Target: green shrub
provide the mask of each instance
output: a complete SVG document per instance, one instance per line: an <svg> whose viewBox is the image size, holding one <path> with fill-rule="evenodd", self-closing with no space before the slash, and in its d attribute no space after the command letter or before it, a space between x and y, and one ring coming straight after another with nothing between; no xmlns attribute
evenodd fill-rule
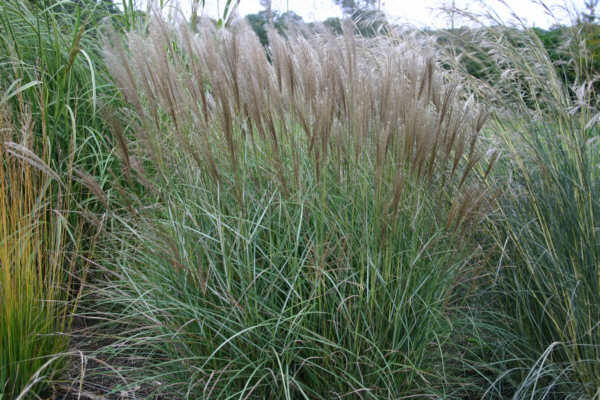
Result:
<svg viewBox="0 0 600 400"><path fill-rule="evenodd" d="M340 187L335 181L307 182L304 190L285 196L270 182L249 175L237 192L219 187L187 160L176 166L178 178L172 177L159 205L131 220L127 219L109 250L116 274L106 295L111 308L123 307L121 312L107 316L120 322L116 344L104 350L111 361L132 356L144 361L142 368L120 369L135 385L153 388L151 393L186 398L245 396L256 398L338 398L357 392L369 398L386 398L433 391L442 387L443 349L453 329L447 317L455 296L453 289L467 274L469 263L459 241L446 231L435 216L436 210L424 188L408 186L394 223L381 238L382 223L372 182L373 165L354 169L355 176ZM244 169L260 171L265 160L245 154Z"/></svg>

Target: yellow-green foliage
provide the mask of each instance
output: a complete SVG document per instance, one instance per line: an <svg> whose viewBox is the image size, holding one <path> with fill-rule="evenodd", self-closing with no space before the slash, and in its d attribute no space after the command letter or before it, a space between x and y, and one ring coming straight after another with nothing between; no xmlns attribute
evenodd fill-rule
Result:
<svg viewBox="0 0 600 400"><path fill-rule="evenodd" d="M52 193L57 185L42 158L35 155L30 147L32 125L30 113L21 111L18 127L13 124L6 109L0 109L0 398L16 399L22 393L41 393L44 389L42 382L51 376L58 365L51 357L67 349L67 338L57 333L63 332L69 320L64 288L68 283L69 273L63 268L66 264L64 245L67 236L60 205L52 201Z"/></svg>

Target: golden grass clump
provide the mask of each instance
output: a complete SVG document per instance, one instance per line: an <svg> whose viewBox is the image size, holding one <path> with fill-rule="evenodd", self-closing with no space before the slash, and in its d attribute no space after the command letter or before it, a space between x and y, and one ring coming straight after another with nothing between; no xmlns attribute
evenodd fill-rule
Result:
<svg viewBox="0 0 600 400"><path fill-rule="evenodd" d="M44 161L33 152L33 125L31 113L24 108L18 113L20 120L16 126L9 111L1 103L0 114L0 397L18 398L34 392L40 395L47 387L43 385L61 363L57 361L56 355L66 350L67 337L63 334L70 320L65 287L69 287L70 279L65 249L67 237L66 223L61 215L61 202L52 200L57 178Z"/></svg>

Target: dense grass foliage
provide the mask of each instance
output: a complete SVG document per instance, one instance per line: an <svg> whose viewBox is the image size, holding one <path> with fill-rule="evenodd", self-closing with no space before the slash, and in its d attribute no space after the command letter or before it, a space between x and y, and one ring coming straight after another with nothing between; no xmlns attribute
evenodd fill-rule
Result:
<svg viewBox="0 0 600 400"><path fill-rule="evenodd" d="M165 19L167 12L148 17L127 0L121 9L109 0L45 1L0 2L0 265L0 399L62 397L65 390L79 398L263 398L302 399L365 398L597 399L600 394L600 227L600 149L598 139L596 25L592 17L548 31L504 24L494 13L467 16L481 27L398 35L390 24L361 36L361 25L331 19L325 25L305 24L291 12L268 28L268 11L250 19L260 36L245 21L235 21L233 0L217 24L199 19L203 1L196 1L191 23Z"/></svg>
<svg viewBox="0 0 600 400"><path fill-rule="evenodd" d="M600 344L599 319L600 290L598 278L600 261L600 240L598 236L597 221L600 210L598 166L599 156L597 144L587 140L583 122L572 118L559 124L530 124L516 128L525 131L527 136L508 142L513 147L518 174L512 185L513 191L503 210L508 237L507 258L499 282L503 308L509 319L503 323L522 338L521 354L532 364L518 392L537 396L545 392L560 393L567 398L587 394L591 399L598 395ZM522 148L527 150L527 157L522 156Z"/></svg>
<svg viewBox="0 0 600 400"><path fill-rule="evenodd" d="M112 103L111 96L117 95L110 83L104 65L99 58L101 45L99 35L99 25L90 23L90 18L99 19L88 9L72 6L66 10L68 3L47 2L47 7L40 7L39 2L17 1L8 1L0 3L0 51L3 55L0 71L0 78L7 89L22 88L19 98L30 110L34 119L33 130L35 142L42 145L49 153L51 168L68 170L74 162L85 163L85 169L91 172L101 171L105 162L100 155L107 150L106 136L101 134L104 122L101 116L104 105ZM15 96L8 100L14 113L19 113L23 111ZM69 164L63 161L70 157L75 157Z"/></svg>
<svg viewBox="0 0 600 400"><path fill-rule="evenodd" d="M56 176L48 167L45 160L35 155L33 144L33 124L31 114L21 113L23 119L14 123L4 103L0 103L0 326L0 397L12 399L32 393L44 395L46 378L52 378L60 362L55 355L67 350L67 337L60 334L65 332L71 321L72 304L67 303L74 258L66 252L71 239L78 240L67 229L65 217L58 212L64 205L65 197L56 201L52 195L57 185ZM75 242L70 248L76 248L79 243Z"/></svg>
<svg viewBox="0 0 600 400"><path fill-rule="evenodd" d="M93 254L95 229L89 208L97 208L97 201L91 197L87 188L93 174L105 184L111 147L102 131L104 122L100 115L104 104L114 102L111 97L118 94L110 84L106 71L99 57L98 25L92 25L90 18L98 18L93 7L79 7L69 2L45 2L9 1L0 3L0 86L3 90L1 99L0 156L0 232L0 244L2 280L0 287L0 391L5 399L42 397L48 394L49 383L65 363L61 355L70 343L67 335L81 282L85 280L87 260Z"/></svg>
<svg viewBox="0 0 600 400"><path fill-rule="evenodd" d="M272 182L260 177L266 160L252 156L249 147L244 157L245 177L236 190L223 188L189 158L182 155L157 204L133 218L126 218L109 249L115 276L104 294L119 331L115 344L103 350L112 361L136 356L141 365L119 370L134 386L150 388L152 395L162 394L182 398L227 398L231 396L257 398L338 398L358 393L370 399L433 392L443 386L441 351L453 330L446 317L456 302L454 288L468 276L470 262L458 239L447 232L436 219L436 208L420 185L408 185L393 224L383 227L371 178L375 165L359 166L341 187L330 175L317 183L308 164L300 172L307 177L304 187L284 196Z"/></svg>
<svg viewBox="0 0 600 400"><path fill-rule="evenodd" d="M599 154L595 89L585 65L579 65L572 87L567 86L561 72L539 38L539 32L499 28L486 29L484 41L468 43L479 54L486 54L497 63L499 78L493 86L469 76L466 81L482 99L500 109L491 126L500 145L509 155L500 165L497 176L507 176L507 191L500 201L501 212L492 226L492 234L501 252L490 287L482 291L494 299L481 323L489 341L508 349L501 358L500 368L484 357L478 361L480 367L496 370L497 378L489 378L493 384L486 394L501 397L508 393L517 398L594 398L598 397L599 319L600 289L598 285L599 246L598 227ZM580 36L572 35L570 44L563 49L573 62L574 70L586 57L588 43L576 43Z"/></svg>
<svg viewBox="0 0 600 400"><path fill-rule="evenodd" d="M379 398L432 393L444 387L443 352L453 328L448 318L458 301L455 289L470 276L473 249L457 234L476 221L487 194L477 183L476 174L490 169L476 140L487 115L474 104L466 101L449 76L440 75L432 59L414 49L414 43L356 39L350 32L340 39L325 33L310 40L300 37L285 40L272 31L270 63L257 37L243 24L226 31L205 30L195 37L186 27L176 30L157 18L149 28L150 35L129 34L129 48L109 47L107 58L112 72L136 113L131 139L116 129L124 174L136 178L148 191L141 196L123 187L121 201L128 213L116 220L121 227L108 245L114 276L106 290L106 301L124 330L116 344L105 349L112 358L134 349L143 367L125 374L136 386L148 385L154 393L175 393L182 398L249 396L253 398L340 398L351 395Z"/></svg>

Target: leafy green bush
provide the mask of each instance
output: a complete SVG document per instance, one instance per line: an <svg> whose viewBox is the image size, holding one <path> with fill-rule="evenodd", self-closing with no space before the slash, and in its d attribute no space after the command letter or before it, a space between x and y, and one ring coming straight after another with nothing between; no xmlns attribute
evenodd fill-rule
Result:
<svg viewBox="0 0 600 400"><path fill-rule="evenodd" d="M443 387L441 352L453 329L447 317L455 296L453 289L467 273L468 263L457 239L452 237L436 219L435 208L424 189L406 185L411 194L402 199L395 222L381 238L382 225L371 180L374 165L354 169L355 176L341 187L334 181L306 182L304 190L285 198L274 185L251 174L237 191L221 188L187 160L176 167L177 176L170 179L159 206L125 222L109 250L116 274L106 295L112 309L123 307L122 311L107 316L124 324L118 326L117 343L103 351L113 360L132 356L145 361L142 367L119 370L137 386L151 387L153 394L187 398L245 396L256 398L340 398L355 392L374 399L430 392ZM265 161L244 153L244 169L260 171Z"/></svg>

